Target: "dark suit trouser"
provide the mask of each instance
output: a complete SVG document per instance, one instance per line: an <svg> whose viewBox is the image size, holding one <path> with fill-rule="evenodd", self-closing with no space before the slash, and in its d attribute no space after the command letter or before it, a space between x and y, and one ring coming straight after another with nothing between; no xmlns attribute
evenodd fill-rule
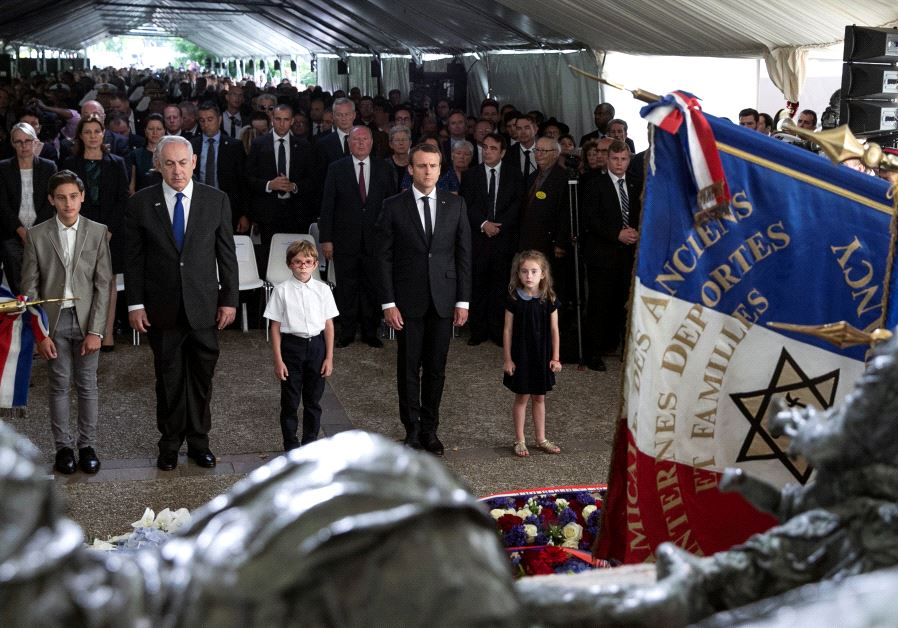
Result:
<svg viewBox="0 0 898 628"><path fill-rule="evenodd" d="M341 254L335 250L334 263L338 279L336 283L334 294L339 313L340 338L352 339L359 324L363 338L376 338L378 326L382 317L381 311L377 304L376 297L377 267L373 258L362 254Z"/></svg>
<svg viewBox="0 0 898 628"><path fill-rule="evenodd" d="M195 330L190 328L182 309L176 327L168 329L148 328L148 338L153 351L156 380L157 414L157 425L161 435L159 442L160 453L178 451L185 439L190 451L202 452L209 448L208 433L211 427L211 415L210 406L213 376L219 353L217 330L213 327Z"/></svg>
<svg viewBox="0 0 898 628"><path fill-rule="evenodd" d="M452 331L452 319L440 317L432 305L424 317L416 318L403 316L404 328L398 332L397 386L399 397L400 418L408 433L436 433L439 421L439 410L444 384L446 363Z"/></svg>
<svg viewBox="0 0 898 628"><path fill-rule="evenodd" d="M493 243L481 242L474 245L472 264L472 297L469 321L472 338L483 340L488 338L498 342L502 341L504 321L505 299L508 289L512 256ZM476 234L474 238L487 238L481 234Z"/></svg>
<svg viewBox="0 0 898 628"><path fill-rule="evenodd" d="M326 354L323 334L307 339L289 334L282 334L281 339L282 358L289 372L287 380L281 382L281 400L280 419L284 448L286 450L315 441L319 433L322 410L320 403L325 387L325 380L321 375L321 369ZM296 414L301 400L303 407L302 436L301 441L297 440L298 419Z"/></svg>
<svg viewBox="0 0 898 628"><path fill-rule="evenodd" d="M629 294L631 274L629 268L607 268L595 266L587 266L588 291L586 347L588 355L595 357L615 351L624 332L626 321L626 307Z"/></svg>

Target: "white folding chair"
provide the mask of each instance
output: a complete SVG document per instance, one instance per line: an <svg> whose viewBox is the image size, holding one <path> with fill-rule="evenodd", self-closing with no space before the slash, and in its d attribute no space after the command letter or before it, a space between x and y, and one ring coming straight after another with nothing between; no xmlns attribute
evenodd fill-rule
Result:
<svg viewBox="0 0 898 628"><path fill-rule="evenodd" d="M279 233L272 236L267 266L265 282L265 300L267 305L274 287L292 276L292 272L286 264L286 251L293 242L303 240L316 244L315 240L310 234L299 234ZM314 267L312 277L320 280L319 267ZM266 341L269 336L269 327L266 320Z"/></svg>
<svg viewBox="0 0 898 628"><path fill-rule="evenodd" d="M238 266L238 279L240 291L253 290L264 287L264 283L259 276L253 244L251 238L245 235L235 235L234 238L236 254ZM247 306L245 302L241 305L242 323L242 332L248 332Z"/></svg>

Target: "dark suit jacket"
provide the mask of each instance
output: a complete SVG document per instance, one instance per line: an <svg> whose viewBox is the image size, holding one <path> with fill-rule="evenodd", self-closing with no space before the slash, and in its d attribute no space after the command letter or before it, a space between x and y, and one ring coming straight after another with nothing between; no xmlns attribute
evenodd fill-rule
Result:
<svg viewBox="0 0 898 628"><path fill-rule="evenodd" d="M231 212L227 195L213 188L194 181L182 252L177 250L172 231L172 225L164 198L162 183L139 191L128 200L126 217L127 255L125 267L126 298L128 305L144 304L150 324L159 329L171 329L177 325L179 311L182 305L192 330L214 327L218 307L236 307L238 302L238 270L231 224Z"/></svg>
<svg viewBox="0 0 898 628"><path fill-rule="evenodd" d="M277 191L266 192L267 183L278 176L277 155L273 133L268 133L253 140L246 164L246 180L252 196L248 214L254 222L271 222L280 206ZM296 137L290 134L290 170L287 174L291 182L295 183L298 189L297 193L291 195L286 204L291 212L295 212L298 222L311 222L318 209L314 204L318 196L312 182L313 170L311 147L307 141Z"/></svg>
<svg viewBox="0 0 898 628"><path fill-rule="evenodd" d="M499 178L496 193L495 222L501 223L500 233L492 238L487 237L480 228L484 221L489 220L489 171L484 165L474 165L465 172L461 184L460 193L466 203L472 236L472 242L475 255L483 247L494 246L505 252L512 253L517 249L521 199L523 190L522 175L515 169L502 164L499 171Z"/></svg>
<svg viewBox="0 0 898 628"><path fill-rule="evenodd" d="M218 147L216 164L217 178L219 189L228 195L232 212L232 227L236 227L238 220L247 213L245 193L246 189L244 178L246 155L242 142L229 136L222 131L220 135L220 146ZM199 135L190 140L197 158L197 166L194 172L196 181L200 175L199 165L203 148L202 144L207 139L205 135Z"/></svg>
<svg viewBox="0 0 898 628"><path fill-rule="evenodd" d="M104 153L101 164L99 210L95 211L88 206L89 200L87 191L85 195L85 203L82 208L82 215L107 226L112 236L110 248L115 272L122 272L125 242L123 237L124 211L129 192L128 187L130 176L123 159L110 153ZM76 173L87 186L86 165L83 157L71 156L62 165L63 169L68 169Z"/></svg>
<svg viewBox="0 0 898 628"><path fill-rule="evenodd" d="M0 239L19 239L15 229L22 226L18 216L19 209L21 202L21 178L17 158L0 161ZM33 163L33 194L36 216L35 224L45 221L54 215L54 210L48 200L48 180L58 170L53 162L35 156Z"/></svg>
<svg viewBox="0 0 898 628"><path fill-rule="evenodd" d="M407 190L385 200L378 224L377 255L380 300L381 304L395 303L404 317L424 317L432 301L438 315L445 318L452 316L456 302L469 302L471 297L471 254L470 231L464 199L451 193L436 192L436 215L431 246L428 250L423 224L419 216L412 190Z"/></svg>
<svg viewBox="0 0 898 628"><path fill-rule="evenodd" d="M623 224L619 198L610 176L606 174L592 179L581 189L580 208L580 231L581 253L586 264L592 266L609 269L629 270L633 261L636 246L626 245L617 240ZM625 180L629 203L629 226L638 229L641 215L641 184L626 176Z"/></svg>
<svg viewBox="0 0 898 628"><path fill-rule="evenodd" d="M315 145L316 155L316 161L322 176L326 173L327 167L333 162L346 156L343 151L343 146L340 140L339 134L335 129L331 133L317 136Z"/></svg>
<svg viewBox="0 0 898 628"><path fill-rule="evenodd" d="M345 157L330 164L324 184L319 222L320 242L333 242L336 256L344 254L355 255L374 255L375 227L384 199L395 194L396 189L393 184L393 178L390 168L383 159L369 155L370 173L366 202L362 204L360 195L354 157Z"/></svg>
<svg viewBox="0 0 898 628"><path fill-rule="evenodd" d="M517 170L517 172L523 176L522 163L522 149L521 144L517 143L507 149L505 156L503 158L503 164L507 164ZM535 152L536 144L535 142L532 148L530 157L532 165L530 172L531 176L537 169Z"/></svg>
<svg viewBox="0 0 898 628"><path fill-rule="evenodd" d="M560 233L569 216L569 204L568 177L565 169L555 164L543 184L538 189L533 178L522 200L519 250L533 249L541 251L551 256L554 244L560 241Z"/></svg>

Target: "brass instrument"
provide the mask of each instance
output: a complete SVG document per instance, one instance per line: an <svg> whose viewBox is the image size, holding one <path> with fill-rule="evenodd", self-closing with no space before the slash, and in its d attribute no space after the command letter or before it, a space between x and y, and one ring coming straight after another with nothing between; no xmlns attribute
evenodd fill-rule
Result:
<svg viewBox="0 0 898 628"><path fill-rule="evenodd" d="M72 297L70 298L55 298L28 300L19 300L15 299L3 302L0 302L0 314L21 314L28 306L39 305L46 303L53 303L78 300L79 297Z"/></svg>

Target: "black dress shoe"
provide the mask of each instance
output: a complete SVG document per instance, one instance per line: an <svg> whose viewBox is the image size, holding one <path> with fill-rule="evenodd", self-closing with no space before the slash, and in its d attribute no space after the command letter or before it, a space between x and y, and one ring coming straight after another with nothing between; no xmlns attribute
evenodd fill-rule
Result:
<svg viewBox="0 0 898 628"><path fill-rule="evenodd" d="M95 452L92 447L79 448L79 458L78 465L83 472L87 474L95 474L99 471L101 464L97 457Z"/></svg>
<svg viewBox="0 0 898 628"><path fill-rule="evenodd" d="M602 372L604 372L607 370L605 365L601 357L597 357L587 363L587 367L591 370Z"/></svg>
<svg viewBox="0 0 898 628"><path fill-rule="evenodd" d="M201 451L192 451L188 449L188 458L192 459L199 466L205 468L212 468L216 466L216 459L213 453L209 450Z"/></svg>
<svg viewBox="0 0 898 628"><path fill-rule="evenodd" d="M426 451L438 456L444 456L444 446L443 444L434 433L421 434L421 443Z"/></svg>
<svg viewBox="0 0 898 628"><path fill-rule="evenodd" d="M364 338L364 342L370 347L375 348L383 348L384 344L380 339L374 336Z"/></svg>
<svg viewBox="0 0 898 628"><path fill-rule="evenodd" d="M352 338L339 338L334 345L338 348L344 348L350 345L355 340Z"/></svg>
<svg viewBox="0 0 898 628"><path fill-rule="evenodd" d="M69 475L74 473L77 468L75 460L74 452L71 448L63 447L57 451L54 466L55 470L62 474Z"/></svg>
<svg viewBox="0 0 898 628"><path fill-rule="evenodd" d="M423 449L420 439L418 431L410 432L407 431L406 437L404 438L403 443L404 445L413 449L419 450Z"/></svg>
<svg viewBox="0 0 898 628"><path fill-rule="evenodd" d="M468 347L469 346L478 346L484 342L485 340L484 338L472 336L467 342Z"/></svg>
<svg viewBox="0 0 898 628"><path fill-rule="evenodd" d="M178 452L161 452L157 459L157 468L164 471L174 470L177 466L178 462Z"/></svg>

